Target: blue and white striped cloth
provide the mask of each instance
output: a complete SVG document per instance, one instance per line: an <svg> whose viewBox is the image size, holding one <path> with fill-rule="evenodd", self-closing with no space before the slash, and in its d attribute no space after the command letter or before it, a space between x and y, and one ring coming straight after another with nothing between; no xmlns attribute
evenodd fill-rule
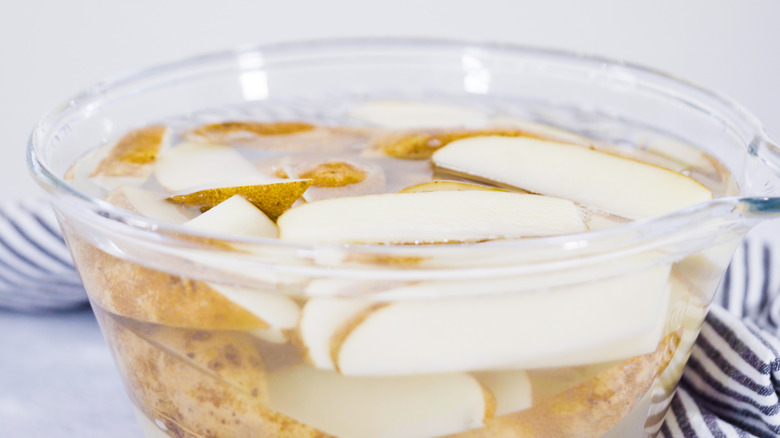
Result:
<svg viewBox="0 0 780 438"><path fill-rule="evenodd" d="M717 296L692 353L675 397L661 427L659 436L681 438L780 437L780 294L780 237L774 236L777 240L762 238L747 239L735 256L724 281L724 286ZM39 199L0 204L0 307L24 311L65 310L87 306L87 300L53 214L45 202Z"/></svg>
<svg viewBox="0 0 780 438"><path fill-rule="evenodd" d="M662 437L699 437L703 438L740 437L780 437L780 235L776 234L757 237L749 237L736 253L700 334L684 372L680 385L661 430Z"/></svg>
<svg viewBox="0 0 780 438"><path fill-rule="evenodd" d="M17 202L7 202L0 205L0 307L29 311L52 310L67 310L87 305L85 293L62 236L54 214L46 201L34 199Z"/></svg>

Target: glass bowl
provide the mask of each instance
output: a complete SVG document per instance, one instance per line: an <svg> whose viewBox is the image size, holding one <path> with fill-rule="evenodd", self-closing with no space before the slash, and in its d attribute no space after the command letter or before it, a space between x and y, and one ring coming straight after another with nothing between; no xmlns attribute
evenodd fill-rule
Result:
<svg viewBox="0 0 780 438"><path fill-rule="evenodd" d="M244 48L195 58L141 71L98 84L46 115L32 132L28 160L36 179L48 192L92 304L146 436L200 437L429 436L607 437L656 435L712 298L736 246L752 225L780 214L780 154L754 117L724 97L653 70L601 58L516 46L421 40L339 40ZM625 149L658 148L678 159L689 144L703 154L705 166L722 166L728 170L722 197L662 216L603 230L564 236L456 245L352 245L301 243L200 232L126 211L64 181L65 172L84 154L133 128L163 122L174 128L226 120L297 120L326 125L360 124L348 116L353 105L374 100L411 101L463 106L562 129Z"/></svg>

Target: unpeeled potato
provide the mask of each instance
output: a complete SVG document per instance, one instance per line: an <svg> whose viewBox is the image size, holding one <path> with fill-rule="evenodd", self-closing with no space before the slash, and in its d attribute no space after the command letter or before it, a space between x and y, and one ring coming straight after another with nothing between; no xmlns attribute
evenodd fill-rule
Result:
<svg viewBox="0 0 780 438"><path fill-rule="evenodd" d="M614 427L629 413L641 396L647 392L658 375L664 370L679 342L679 337L675 332L663 338L655 352L625 360L611 367L592 378L569 389L543 399L528 409L488 420L485 427L454 435L450 438L599 438Z"/></svg>
<svg viewBox="0 0 780 438"><path fill-rule="evenodd" d="M66 236L84 285L93 303L111 312L131 319L165 325L203 329L246 330L268 328L268 324L249 311L232 302L204 283L172 275L117 258L99 250L75 235L66 232Z"/></svg>
<svg viewBox="0 0 780 438"><path fill-rule="evenodd" d="M147 416L163 426L169 436L180 438L201 437L218 438L320 438L329 436L270 409L264 403L266 396L264 374L259 358L251 349L247 334L238 332L214 333L163 328L161 332L148 333L124 324L104 313L98 312L100 323L117 362L127 389L135 403ZM223 365L213 366L215 360L220 361Z"/></svg>

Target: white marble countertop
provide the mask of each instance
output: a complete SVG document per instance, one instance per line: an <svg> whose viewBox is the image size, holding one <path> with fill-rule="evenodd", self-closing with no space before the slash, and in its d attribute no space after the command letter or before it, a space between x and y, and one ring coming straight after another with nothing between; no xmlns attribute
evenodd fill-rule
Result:
<svg viewBox="0 0 780 438"><path fill-rule="evenodd" d="M56 314L22 314L0 311L0 351L4 352L0 364L0 424L3 438L55 437L60 438L141 438L130 403L101 332L91 311L86 308L79 311Z"/></svg>

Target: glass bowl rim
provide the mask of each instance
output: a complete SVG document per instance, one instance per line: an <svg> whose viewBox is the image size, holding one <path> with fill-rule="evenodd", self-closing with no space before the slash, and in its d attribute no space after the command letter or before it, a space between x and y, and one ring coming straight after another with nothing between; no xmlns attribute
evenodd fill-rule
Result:
<svg viewBox="0 0 780 438"><path fill-rule="evenodd" d="M131 72L102 81L67 100L44 115L32 130L27 147L27 163L37 182L51 193L68 198L88 208L93 219L110 221L137 237L158 240L162 231L169 238L173 235L198 239L219 239L229 243L251 244L295 250L312 250L334 248L350 251L409 255L409 246L299 242L285 241L278 239L200 232L145 217L84 194L72 187L50 170L37 150L45 146L43 139L48 128L62 118L78 112L108 90L135 84L162 74L195 66L234 59L249 53L260 53L264 56L282 55L294 51L316 56L318 49L380 48L431 49L476 49L506 53L510 55L538 55L552 57L570 63L590 63L616 66L653 79L670 81L692 93L701 93L721 104L730 111L730 129L737 122L752 133L752 141L772 144L758 119L739 104L725 96L662 71L629 62L579 52L503 43L473 42L458 40L415 38L340 38L244 46L187 58ZM488 250L527 249L556 247L560 248L598 246L603 242L612 242L607 248L620 248L645 243L648 238L656 238L658 229L675 229L726 211L750 212L746 217L757 220L766 212L776 214L780 209L778 197L725 197L698 204L661 216L634 221L617 227L566 235L487 242L491 245L423 245L427 254L452 253L464 249L471 253L477 248ZM662 97L687 102L684 95L676 94ZM614 243L623 240L630 243L624 245ZM746 154L750 145L744 144Z"/></svg>

